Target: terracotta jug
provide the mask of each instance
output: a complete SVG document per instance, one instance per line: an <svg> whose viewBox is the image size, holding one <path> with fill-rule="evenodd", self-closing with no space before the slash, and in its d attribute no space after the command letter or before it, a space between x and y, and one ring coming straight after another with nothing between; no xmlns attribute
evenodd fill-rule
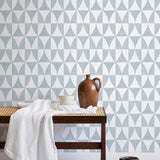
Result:
<svg viewBox="0 0 160 160"><path fill-rule="evenodd" d="M100 89L102 84L101 85L101 80L99 78L95 78L91 80L90 75L91 74L87 74L86 77L86 79L81 82L78 87L78 93L79 103L81 108L86 108L91 105L93 106L97 106L99 94ZM95 81L98 80L99 82L99 86L97 85Z"/></svg>

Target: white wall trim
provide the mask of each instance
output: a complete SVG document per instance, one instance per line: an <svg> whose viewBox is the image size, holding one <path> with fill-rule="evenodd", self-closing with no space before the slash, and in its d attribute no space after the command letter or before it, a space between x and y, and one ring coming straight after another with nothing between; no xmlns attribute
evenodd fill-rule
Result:
<svg viewBox="0 0 160 160"><path fill-rule="evenodd" d="M74 159L79 160L100 160L100 152L59 152L59 160L76 160ZM160 160L160 153L107 153L106 160L119 160L120 157L129 156L135 156L139 158L141 160Z"/></svg>
<svg viewBox="0 0 160 160"><path fill-rule="evenodd" d="M100 160L100 152L59 152L59 160L76 160L74 159L79 160ZM159 154L157 153L107 153L106 160L119 160L120 157L129 156L135 156L139 158L141 160L152 160L152 159L156 160L160 160L160 152Z"/></svg>
<svg viewBox="0 0 160 160"><path fill-rule="evenodd" d="M58 160L100 160L100 152L89 152L83 151L85 152L80 151L76 152L70 152L58 151L58 158L59 156ZM107 153L106 160L119 160L120 157L129 156L135 156L139 158L141 160L160 160L160 153ZM0 159L3 160L10 160L1 149L0 151Z"/></svg>

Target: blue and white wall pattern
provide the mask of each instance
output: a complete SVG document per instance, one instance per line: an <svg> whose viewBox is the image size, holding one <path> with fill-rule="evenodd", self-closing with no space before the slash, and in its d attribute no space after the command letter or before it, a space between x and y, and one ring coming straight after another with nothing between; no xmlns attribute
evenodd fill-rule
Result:
<svg viewBox="0 0 160 160"><path fill-rule="evenodd" d="M104 106L108 117L107 132L107 150L111 152L154 152L160 150L160 0L154 0L74 0L0 0L0 106L15 106L18 101L30 102L38 98L48 98L57 103L59 94L74 94L77 102L77 87L80 81L85 78L85 74L89 73L94 77L102 78L103 86L100 93L99 106ZM75 140L98 140L100 136L99 126L95 125L85 126L81 125L76 127L76 131L73 130L74 126L69 127L65 138ZM1 128L0 136L3 137L4 133Z"/></svg>

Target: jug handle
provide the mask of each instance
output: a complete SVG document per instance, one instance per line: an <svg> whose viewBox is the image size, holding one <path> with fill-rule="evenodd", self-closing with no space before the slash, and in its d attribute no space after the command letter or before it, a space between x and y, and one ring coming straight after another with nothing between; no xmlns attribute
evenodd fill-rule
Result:
<svg viewBox="0 0 160 160"><path fill-rule="evenodd" d="M99 86L97 90L99 92L102 85L101 80L98 78L94 78L93 81L94 81L98 80L99 82Z"/></svg>

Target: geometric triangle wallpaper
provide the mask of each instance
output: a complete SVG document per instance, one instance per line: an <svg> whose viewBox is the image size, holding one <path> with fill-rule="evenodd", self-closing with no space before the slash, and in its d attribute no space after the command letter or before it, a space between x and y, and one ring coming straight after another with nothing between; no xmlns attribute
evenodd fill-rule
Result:
<svg viewBox="0 0 160 160"><path fill-rule="evenodd" d="M160 1L156 0L130 0L132 1L121 0L117 1L113 0L64 0L24 0L0 0L0 106L16 106L17 102L30 102L38 98L47 98L56 103L60 94L73 94L75 97L75 103L78 103L77 90L79 83L84 79L86 74L90 73L92 78L97 77L101 79L103 85L100 92L98 106L103 106L107 114L106 136L107 142L107 152L155 152L160 150ZM70 140L79 141L84 140L88 141L93 140L100 140L100 126L91 124L93 125L84 125L68 126L65 133L64 140ZM5 138L6 130L0 127L0 139Z"/></svg>

